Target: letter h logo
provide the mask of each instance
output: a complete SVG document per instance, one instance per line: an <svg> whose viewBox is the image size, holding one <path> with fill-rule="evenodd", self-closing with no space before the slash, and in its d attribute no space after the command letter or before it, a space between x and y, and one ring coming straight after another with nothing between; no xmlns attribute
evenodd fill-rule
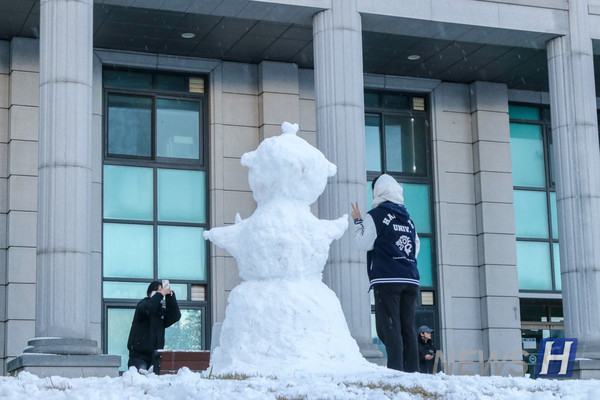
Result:
<svg viewBox="0 0 600 400"><path fill-rule="evenodd" d="M536 366L536 376L539 378L562 378L571 377L573 373L573 369L578 339L549 339L543 339L540 345L538 355Z"/></svg>

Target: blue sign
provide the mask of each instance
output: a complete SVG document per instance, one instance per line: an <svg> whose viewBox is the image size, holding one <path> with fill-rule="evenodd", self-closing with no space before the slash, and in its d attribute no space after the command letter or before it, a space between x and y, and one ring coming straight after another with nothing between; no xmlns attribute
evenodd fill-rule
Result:
<svg viewBox="0 0 600 400"><path fill-rule="evenodd" d="M566 338L562 339L558 338L548 338L542 340L540 344L536 365L536 376L539 378L565 378L572 377L578 339Z"/></svg>

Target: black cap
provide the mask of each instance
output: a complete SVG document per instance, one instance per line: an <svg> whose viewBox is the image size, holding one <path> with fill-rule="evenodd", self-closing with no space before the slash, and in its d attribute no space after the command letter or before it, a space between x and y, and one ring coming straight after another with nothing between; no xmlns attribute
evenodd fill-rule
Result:
<svg viewBox="0 0 600 400"><path fill-rule="evenodd" d="M418 327L418 332L419 334L425 332L430 333L434 331L427 326L425 325Z"/></svg>

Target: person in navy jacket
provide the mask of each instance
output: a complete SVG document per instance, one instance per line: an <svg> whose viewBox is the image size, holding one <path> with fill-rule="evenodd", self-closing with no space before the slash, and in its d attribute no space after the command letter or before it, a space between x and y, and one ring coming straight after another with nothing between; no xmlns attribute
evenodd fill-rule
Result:
<svg viewBox="0 0 600 400"><path fill-rule="evenodd" d="M356 247L367 252L367 263L370 286L374 291L376 327L378 337L385 346L388 357L387 368L408 372L419 371L418 344L415 323L415 312L419 290L419 273L417 267L417 259L420 243L414 224L404 205L403 190L393 177L384 173L373 181L373 207L363 219L357 203L352 204L352 211L351 215L354 220L353 239Z"/></svg>

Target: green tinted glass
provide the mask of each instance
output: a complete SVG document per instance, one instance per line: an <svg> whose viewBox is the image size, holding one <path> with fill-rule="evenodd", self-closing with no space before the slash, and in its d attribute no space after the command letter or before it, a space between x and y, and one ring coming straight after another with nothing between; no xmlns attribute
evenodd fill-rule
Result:
<svg viewBox="0 0 600 400"><path fill-rule="evenodd" d="M561 291L562 289L561 273L560 264L560 257L559 244L557 243L553 243L553 250L554 268L554 272L555 286L556 290Z"/></svg>
<svg viewBox="0 0 600 400"><path fill-rule="evenodd" d="M537 125L510 123L511 145L512 170L513 180L513 185L518 186L544 187L546 183L545 177L544 154L541 127Z"/></svg>
<svg viewBox="0 0 600 400"><path fill-rule="evenodd" d="M156 99L156 116L157 156L162 157L194 159L200 159L200 101L162 99Z"/></svg>
<svg viewBox="0 0 600 400"><path fill-rule="evenodd" d="M187 80L186 76L181 75L159 74L155 74L155 87L157 90L176 91L186 92L188 89Z"/></svg>
<svg viewBox="0 0 600 400"><path fill-rule="evenodd" d="M105 223L103 234L103 271L105 277L147 278L151 279L153 276L153 227L149 225L121 224Z"/></svg>
<svg viewBox="0 0 600 400"><path fill-rule="evenodd" d="M126 71L110 70L108 69L103 71L103 82L105 86L110 87L132 88L141 89L152 89L152 74L147 72L133 71Z"/></svg>
<svg viewBox="0 0 600 400"><path fill-rule="evenodd" d="M379 94L375 93L368 92L364 94L365 109L366 108L378 108L380 107L379 98Z"/></svg>
<svg viewBox="0 0 600 400"><path fill-rule="evenodd" d="M409 109L409 97L407 96L395 94L381 94L382 107L393 110L404 110Z"/></svg>
<svg viewBox="0 0 600 400"><path fill-rule="evenodd" d="M105 281L103 284L103 298L128 299L141 299L146 296L146 291L150 282L146 283L140 282L122 282Z"/></svg>
<svg viewBox="0 0 600 400"><path fill-rule="evenodd" d="M130 167L109 165L104 165L104 218L113 219L144 220L153 220L153 170L150 168Z"/></svg>
<svg viewBox="0 0 600 400"><path fill-rule="evenodd" d="M129 353L127 349L127 343L135 309L113 308L108 308L107 321L107 354L116 355L121 355L121 365L119 369L121 371L126 371L129 357Z"/></svg>
<svg viewBox="0 0 600 400"><path fill-rule="evenodd" d="M557 214L556 193L554 192L550 192L550 207L551 211L552 231L552 236L554 239L558 239L558 231Z"/></svg>
<svg viewBox="0 0 600 400"><path fill-rule="evenodd" d="M517 241L517 261L519 288L523 290L552 290L552 283L550 257L550 251L549 244L545 242L531 242Z"/></svg>
<svg viewBox="0 0 600 400"><path fill-rule="evenodd" d="M167 329L165 331L165 349L174 350L202 350L202 329L203 323L202 314L202 310L194 309L181 309L181 319L176 323Z"/></svg>
<svg viewBox="0 0 600 400"><path fill-rule="evenodd" d="M424 118L419 118L391 116L385 118L384 124L386 156L386 166L388 171L393 172L398 172L420 176L426 176L427 172L426 135L426 126Z"/></svg>
<svg viewBox="0 0 600 400"><path fill-rule="evenodd" d="M429 185L419 184L408 184L404 183L400 185L404 188L404 196L406 208L416 226L417 232L422 233L431 233L430 203L429 194Z"/></svg>
<svg viewBox="0 0 600 400"><path fill-rule="evenodd" d="M420 276L420 286L433 286L433 271L432 267L431 246L431 238L426 238L420 237L420 249L417 260L417 264Z"/></svg>
<svg viewBox="0 0 600 400"><path fill-rule="evenodd" d="M380 116L365 116L365 130L366 152L366 169L369 171L381 172L381 154L380 131Z"/></svg>
<svg viewBox="0 0 600 400"><path fill-rule="evenodd" d="M204 229L191 227L167 226L158 226L158 275L167 279L206 280L206 245L202 236Z"/></svg>
<svg viewBox="0 0 600 400"><path fill-rule="evenodd" d="M548 238L548 216L546 200L546 192L519 190L514 190L515 223L516 227L516 237L539 238Z"/></svg>
<svg viewBox="0 0 600 400"><path fill-rule="evenodd" d="M509 105L509 118L514 119L534 120L535 121L540 120L540 115L539 108L535 107L522 106L514 105Z"/></svg>
<svg viewBox="0 0 600 400"><path fill-rule="evenodd" d="M147 157L151 156L152 101L151 98L120 95L110 94L107 99L108 105L108 153L116 155L142 156Z"/></svg>
<svg viewBox="0 0 600 400"><path fill-rule="evenodd" d="M206 222L206 218L205 203L206 199L205 190L205 173L201 171L166 169L158 169L157 185L158 187L158 221L164 221L181 222L202 223Z"/></svg>

